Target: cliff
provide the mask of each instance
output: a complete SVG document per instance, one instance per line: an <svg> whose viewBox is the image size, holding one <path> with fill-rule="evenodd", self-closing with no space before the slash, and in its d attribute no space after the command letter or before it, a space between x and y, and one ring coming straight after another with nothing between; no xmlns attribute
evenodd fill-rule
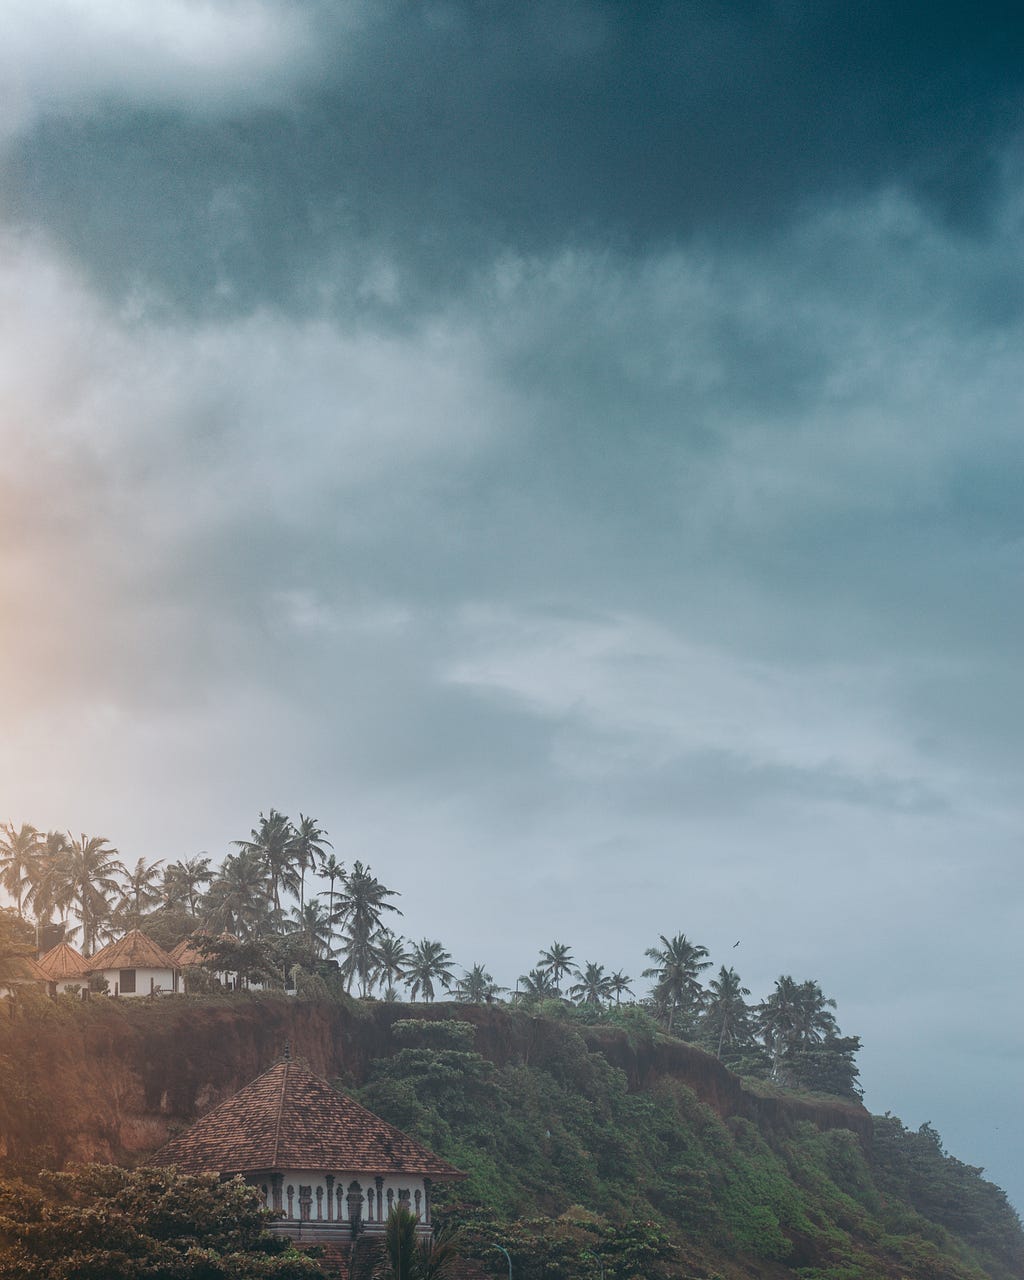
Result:
<svg viewBox="0 0 1024 1280"><path fill-rule="evenodd" d="M475 1050L494 1065L543 1063L570 1032L560 1024L502 1008L458 1005L342 1004L266 996L231 1000L143 1002L96 1000L70 1014L40 1006L35 1015L8 1019L0 1027L0 1155L21 1165L50 1166L90 1160L138 1163L184 1126L250 1081L280 1057L286 1045L320 1074L356 1087L366 1083L373 1063L393 1055L397 1048L390 1029L395 1021L410 1018L437 1020L456 1018L475 1027ZM645 1090L661 1077L682 1081L723 1119L739 1115L773 1131L807 1120L822 1129L849 1128L866 1144L871 1138L871 1118L862 1107L839 1100L760 1097L750 1092L717 1060L693 1046L666 1039L635 1046L618 1028L587 1028L582 1033L587 1046L625 1074L632 1089Z"/></svg>
<svg viewBox="0 0 1024 1280"><path fill-rule="evenodd" d="M510 1250L519 1280L592 1280L594 1257L606 1260L610 1277L676 1280L717 1276L722 1280L1015 1280L1024 1274L1024 1235L1002 1192L944 1152L934 1130L910 1133L891 1116L872 1118L860 1106L843 1100L756 1092L705 1052L642 1025L584 1027L499 1006L405 1005L260 997L87 1002L28 1000L0 1019L0 1150L7 1174L93 1160L140 1165L166 1140L261 1073L289 1048L317 1072L356 1092L360 1101L467 1173L466 1182L437 1192L437 1207L469 1224L480 1262L492 1266L496 1241Z"/></svg>

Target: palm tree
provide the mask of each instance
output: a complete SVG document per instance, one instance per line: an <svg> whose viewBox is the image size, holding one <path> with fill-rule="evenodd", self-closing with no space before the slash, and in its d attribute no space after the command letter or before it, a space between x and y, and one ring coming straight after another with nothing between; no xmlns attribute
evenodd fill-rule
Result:
<svg viewBox="0 0 1024 1280"><path fill-rule="evenodd" d="M399 894L385 886L372 875L370 868L357 860L346 879L337 900L336 917L345 923L343 943L345 959L341 967L350 988L353 977L359 977L361 994L366 997L375 963L374 938L381 928L380 919L383 911L392 911L401 914L397 907L385 900Z"/></svg>
<svg viewBox="0 0 1024 1280"><path fill-rule="evenodd" d="M162 864L162 859L148 865L143 858L139 858L133 870L125 869L123 873L125 881L117 907L118 916L130 929L139 927L141 920L147 909L160 901L162 894L156 883L160 876L159 868Z"/></svg>
<svg viewBox="0 0 1024 1280"><path fill-rule="evenodd" d="M331 923L331 935L328 949L330 954L334 955L333 936L333 926L335 922L335 883L344 882L345 874L344 863L339 861L332 852L329 856L321 857L319 874L329 880L329 919Z"/></svg>
<svg viewBox="0 0 1024 1280"><path fill-rule="evenodd" d="M323 861L327 849L332 847L326 836L326 831L320 827L317 820L299 813L299 824L293 828L293 854L299 870L299 905L301 910L304 905L304 882L307 869L314 869L318 863Z"/></svg>
<svg viewBox="0 0 1024 1280"><path fill-rule="evenodd" d="M64 883L62 872L68 845L68 836L64 832L50 831L44 836L40 835L25 903L30 903L38 923L47 923L55 911L59 911L65 926L69 900L63 894Z"/></svg>
<svg viewBox="0 0 1024 1280"><path fill-rule="evenodd" d="M409 958L404 939L387 929L380 929L372 941L374 954L373 969L371 980L372 985L379 985L385 992L394 990L395 982L403 978Z"/></svg>
<svg viewBox="0 0 1024 1280"><path fill-rule="evenodd" d="M539 968L550 975L554 984L556 997L561 995L560 986L561 978L571 973L574 967L574 958L570 953L570 949L568 945L553 942L548 950L540 953L540 962Z"/></svg>
<svg viewBox="0 0 1024 1280"><path fill-rule="evenodd" d="M260 813L258 826L250 831L250 840L232 841L233 845L243 852L255 855L263 862L270 885L271 895L275 910L280 911L280 888L290 889L299 882L295 871L296 859L295 830L290 819L272 807L267 815Z"/></svg>
<svg viewBox="0 0 1024 1280"><path fill-rule="evenodd" d="M621 998L625 994L633 994L629 985L632 979L621 971L616 971L609 977L610 989L615 998L616 1007L619 1007Z"/></svg>
<svg viewBox="0 0 1024 1280"><path fill-rule="evenodd" d="M741 985L740 977L733 968L722 965L717 977L710 980L708 987L709 992L703 1020L713 1032L716 1025L718 1029L716 1056L721 1060L723 1044L735 1043L749 1036L749 1008L743 999L751 992Z"/></svg>
<svg viewBox="0 0 1024 1280"><path fill-rule="evenodd" d="M40 835L37 829L29 824L23 824L17 832L12 823L5 823L0 828L0 885L15 899L17 915L21 918L23 894L26 886L30 886L35 871L40 842Z"/></svg>
<svg viewBox="0 0 1024 1280"><path fill-rule="evenodd" d="M417 1240L416 1229L418 1219L404 1203L398 1202L388 1216L384 1239L384 1256L374 1269L374 1280L445 1280L452 1275L459 1258L460 1237L458 1232L445 1230L432 1240Z"/></svg>
<svg viewBox="0 0 1024 1280"><path fill-rule="evenodd" d="M83 938L83 948L86 955L91 954L99 931L110 915L110 899L119 889L117 877L125 875L125 870L117 857L118 851L110 846L107 837L87 837L84 833L76 840L69 834L66 851L62 856L59 873L62 884L57 897L73 908L81 921Z"/></svg>
<svg viewBox="0 0 1024 1280"><path fill-rule="evenodd" d="M310 960L314 962L323 958L330 944L331 926L326 906L314 899L301 907L293 907L290 913L291 925L288 931L289 936L300 944Z"/></svg>
<svg viewBox="0 0 1024 1280"><path fill-rule="evenodd" d="M772 1078L782 1078L784 1061L801 1050L820 1043L827 1037L839 1033L836 1020L831 1011L837 1003L825 997L818 983L810 980L798 984L791 976L783 975L776 982L774 991L756 1008L757 1029L772 1058Z"/></svg>
<svg viewBox="0 0 1024 1280"><path fill-rule="evenodd" d="M551 975L547 970L537 967L525 975L520 975L517 984L517 995L522 997L527 1003L542 999L554 998L558 996L558 990Z"/></svg>
<svg viewBox="0 0 1024 1280"><path fill-rule="evenodd" d="M710 966L710 961L704 958L709 954L705 947L693 944L681 933L670 939L660 934L661 947L647 949L645 955L656 962L656 967L645 969L642 976L655 979L652 996L657 1006L667 1012L667 1030L671 1034L676 1013L692 1014L701 1006L703 995L698 974Z"/></svg>
<svg viewBox="0 0 1024 1280"><path fill-rule="evenodd" d="M583 971L577 969L576 973L580 980L569 989L569 994L579 1003L600 1009L606 1000L610 999L612 993L610 976L605 975L603 965L588 962Z"/></svg>
<svg viewBox="0 0 1024 1280"><path fill-rule="evenodd" d="M252 847L226 857L219 871L213 878L200 906L201 919L204 927L211 935L227 932L247 941L265 931L269 923L270 909L270 884L265 861L259 851Z"/></svg>
<svg viewBox="0 0 1024 1280"><path fill-rule="evenodd" d="M162 896L165 904L173 907L182 906L186 908L189 915L195 918L197 914L200 900L200 886L210 883L213 875L210 858L204 851L196 856L169 864L164 870Z"/></svg>
<svg viewBox="0 0 1024 1280"><path fill-rule="evenodd" d="M433 1001L435 995L434 984L435 978L448 991L454 982L454 975L451 969L452 957L439 941L424 939L414 944L403 976L414 1002L421 990L426 1003Z"/></svg>
<svg viewBox="0 0 1024 1280"><path fill-rule="evenodd" d="M483 964L474 964L457 984L455 990L456 999L461 1002L479 1004L490 1003L508 990L495 983L492 977L485 969Z"/></svg>

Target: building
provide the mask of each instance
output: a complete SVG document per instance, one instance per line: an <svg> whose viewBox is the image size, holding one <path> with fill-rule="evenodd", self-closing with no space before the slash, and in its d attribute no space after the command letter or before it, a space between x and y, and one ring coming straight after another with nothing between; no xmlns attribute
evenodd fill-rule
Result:
<svg viewBox="0 0 1024 1280"><path fill-rule="evenodd" d="M181 990L188 994L191 989L191 972L202 967L223 990L233 991L247 989L262 990L262 984L247 982L238 971L224 970L212 970L209 958L198 948L198 944L210 936L198 931L180 941L169 954L178 971L179 980L175 990ZM225 932L218 936L217 941L238 944L239 940L233 935Z"/></svg>
<svg viewBox="0 0 1024 1280"><path fill-rule="evenodd" d="M279 1217L271 1229L308 1243L348 1242L363 1235L382 1236L390 1210L403 1203L419 1218L417 1233L426 1238L431 1234L431 1195L434 1182L458 1180L466 1176L422 1145L337 1091L303 1064L285 1058L163 1147L151 1161L157 1165L173 1165L183 1172L239 1175L260 1190L267 1207Z"/></svg>
<svg viewBox="0 0 1024 1280"><path fill-rule="evenodd" d="M76 950L65 941L61 941L39 959L38 964L46 976L50 993L55 994L89 987L90 963Z"/></svg>
<svg viewBox="0 0 1024 1280"><path fill-rule="evenodd" d="M99 974L106 979L108 993L114 996L134 997L173 992L176 988L176 966L165 950L138 929L134 929L119 940L111 943L86 961L91 975Z"/></svg>

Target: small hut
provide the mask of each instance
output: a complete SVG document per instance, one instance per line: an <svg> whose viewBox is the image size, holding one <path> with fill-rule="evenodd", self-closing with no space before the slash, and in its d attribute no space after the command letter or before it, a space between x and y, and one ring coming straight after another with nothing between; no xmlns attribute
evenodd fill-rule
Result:
<svg viewBox="0 0 1024 1280"><path fill-rule="evenodd" d="M46 974L51 995L89 986L90 965L78 951L65 941L61 941L39 959L38 965Z"/></svg>
<svg viewBox="0 0 1024 1280"><path fill-rule="evenodd" d="M145 996L174 992L177 971L174 962L164 949L138 929L134 929L119 940L111 943L87 961L90 974L99 974L106 979L110 995L128 997Z"/></svg>

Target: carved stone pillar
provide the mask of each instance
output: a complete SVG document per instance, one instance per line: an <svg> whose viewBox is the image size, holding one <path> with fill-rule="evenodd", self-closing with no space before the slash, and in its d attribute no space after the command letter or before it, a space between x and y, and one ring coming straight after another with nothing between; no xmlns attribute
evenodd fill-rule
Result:
<svg viewBox="0 0 1024 1280"><path fill-rule="evenodd" d="M375 1183L377 1194L377 1212L376 1221L379 1223L383 1221L384 1178L378 1175L375 1179Z"/></svg>
<svg viewBox="0 0 1024 1280"><path fill-rule="evenodd" d="M324 1187L318 1184L315 1189L316 1203L316 1215L317 1221L323 1221L323 1205Z"/></svg>
<svg viewBox="0 0 1024 1280"><path fill-rule="evenodd" d="M333 1188L335 1179L333 1175L327 1174L325 1178L326 1188L327 1210L327 1221L332 1221L334 1216L333 1211Z"/></svg>
<svg viewBox="0 0 1024 1280"><path fill-rule="evenodd" d="M428 1225L431 1223L431 1179L425 1176L424 1181L424 1223Z"/></svg>

